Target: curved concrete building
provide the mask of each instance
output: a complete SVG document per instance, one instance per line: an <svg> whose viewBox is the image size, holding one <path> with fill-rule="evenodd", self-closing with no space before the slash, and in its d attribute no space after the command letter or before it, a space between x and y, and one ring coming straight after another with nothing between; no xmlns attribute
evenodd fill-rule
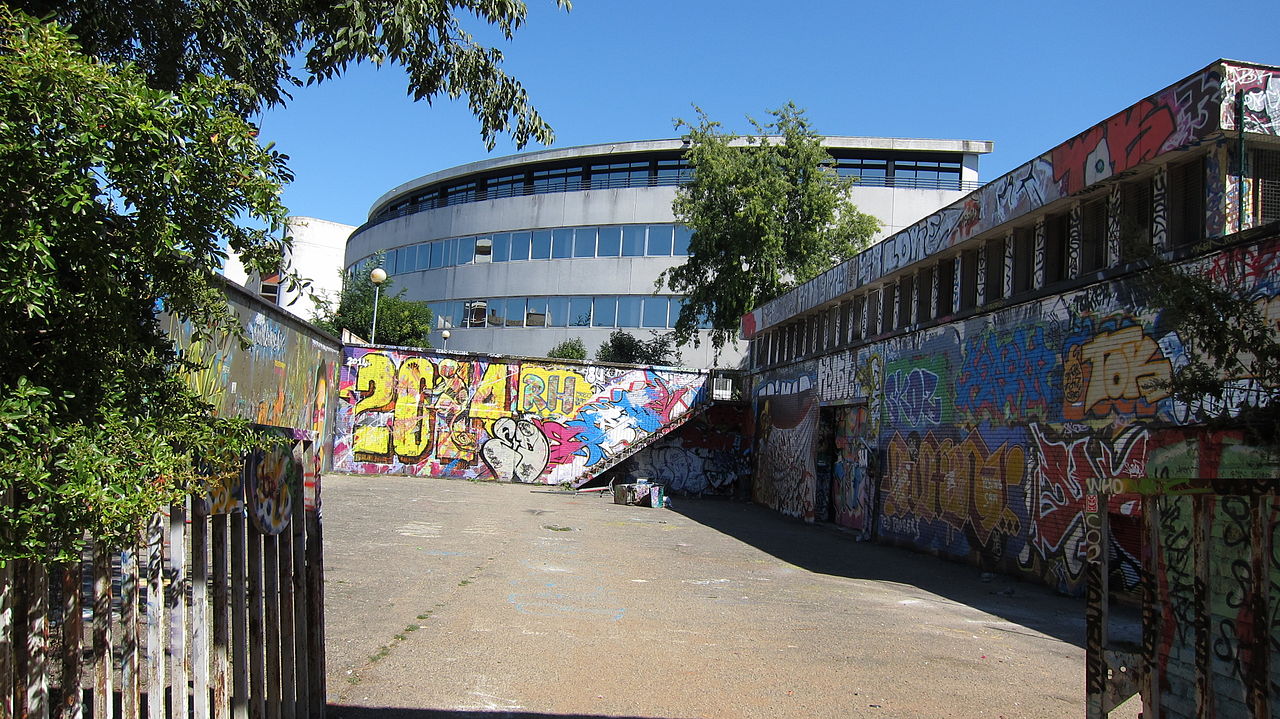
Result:
<svg viewBox="0 0 1280 719"><path fill-rule="evenodd" d="M365 272L376 253L385 252L384 266L408 300L427 302L436 313L438 329L451 331L447 346L439 332L431 338L436 347L487 353L540 356L565 339L581 338L591 355L616 327L644 338L673 326L682 298L654 292L660 272L681 263L687 253L689 230L675 223L671 208L677 186L688 177L683 141L676 139L606 144L539 151L481 161L429 174L395 188L376 200L367 221L347 239L344 269ZM883 235L895 232L978 186L978 156L991 151L991 142L976 141L830 137L823 139L841 174L859 178L852 192L855 205L883 221ZM710 368L715 360L708 341L682 350L682 365ZM724 367L740 366L746 344L727 347L715 364Z"/></svg>

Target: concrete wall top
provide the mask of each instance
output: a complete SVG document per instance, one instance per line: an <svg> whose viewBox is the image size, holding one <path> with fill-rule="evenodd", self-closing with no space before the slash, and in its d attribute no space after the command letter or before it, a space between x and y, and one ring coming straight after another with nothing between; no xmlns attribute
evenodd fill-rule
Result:
<svg viewBox="0 0 1280 719"><path fill-rule="evenodd" d="M391 201L421 188L447 179L504 168L551 161L601 156L684 150L686 146L681 139L659 139L653 140L607 143L542 150L477 161L428 174L402 184L385 193L375 201L367 218L371 220ZM989 141L905 138L888 138L845 136L825 136L822 141L826 147L839 148L944 152L986 154L992 151L993 143ZM745 144L745 138L739 138L739 144Z"/></svg>
<svg viewBox="0 0 1280 719"><path fill-rule="evenodd" d="M1239 92L1245 100L1245 131L1276 136L1280 129L1280 67L1221 60L1115 114L964 197L918 221L796 289L757 308L743 317L742 333L748 339L767 328L835 300L852 291L981 234L1089 189L1104 181L1152 165L1169 153L1191 147L1235 128L1235 97Z"/></svg>

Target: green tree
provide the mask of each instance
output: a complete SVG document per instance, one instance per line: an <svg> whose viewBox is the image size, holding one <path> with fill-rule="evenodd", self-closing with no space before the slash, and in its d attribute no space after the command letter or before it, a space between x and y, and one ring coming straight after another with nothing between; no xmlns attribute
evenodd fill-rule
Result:
<svg viewBox="0 0 1280 719"><path fill-rule="evenodd" d="M651 339L643 340L622 330L614 330L605 342L598 348L595 359L599 362L606 362L651 365L677 365L681 360L679 353L675 352L672 333L653 333Z"/></svg>
<svg viewBox="0 0 1280 719"><path fill-rule="evenodd" d="M742 315L864 249L881 226L876 218L858 211L847 197L851 180L837 176L830 156L802 111L790 103L770 113L773 119L764 125L748 118L756 133L743 139L726 131L697 107L697 122L676 121L688 145L685 157L692 169L692 180L678 189L673 208L676 219L693 230L687 262L664 272L657 283L687 297L675 327L675 341L680 345L699 344L698 328L710 325L712 345L718 350L737 336Z"/></svg>
<svg viewBox="0 0 1280 719"><path fill-rule="evenodd" d="M547 357L552 358L580 360L587 360L587 351L583 341L579 338L571 338L558 344L548 352Z"/></svg>
<svg viewBox="0 0 1280 719"><path fill-rule="evenodd" d="M510 133L520 147L532 139L545 144L553 139L552 131L529 102L526 90L502 70L503 52L478 42L459 18L470 18L495 30L508 41L527 20L527 6L520 0L353 0L349 2L321 3L293 0L194 3L183 0L19 0L8 6L66 25L79 40L85 53L108 61L136 63L154 87L174 91L207 74L227 78L250 89L236 98L243 115L288 100L290 89L339 76L350 64L365 61L401 65L409 75L408 93L416 100L465 97L490 149L498 133ZM570 0L555 0L557 5L568 10Z"/></svg>
<svg viewBox="0 0 1280 719"><path fill-rule="evenodd" d="M389 277L381 285L378 299L377 338L371 338L375 293L375 286L368 271L356 273L343 273L340 296L335 303L322 298L316 300L317 310L313 323L334 335L340 335L344 329L364 339L375 339L379 344L423 348L431 348L429 337L433 327L433 313L424 303L403 300L404 289L392 295L393 282ZM382 263L383 255L379 253L368 267L379 267Z"/></svg>
<svg viewBox="0 0 1280 719"><path fill-rule="evenodd" d="M0 360L0 501L0 539L0 561L19 557L49 561L76 559L85 531L114 544L134 538L144 522L162 506L193 490L205 475L224 476L238 469L244 451L257 444L245 421L213 418L212 408L189 389L178 372L186 366L156 320L157 304L196 327L197 338L241 331L213 274L223 259L222 244L241 255L248 267L260 271L278 266L284 245L286 211L279 199L279 186L290 179L282 156L258 145L255 128L242 118L237 101L247 91L222 80L194 76L178 92L156 91L136 69L87 61L65 29L0 7L0 160L0 330L8 345Z"/></svg>
<svg viewBox="0 0 1280 719"><path fill-rule="evenodd" d="M1168 380L1150 380L1152 385L1167 392L1175 402L1190 409L1186 421L1213 426L1245 429L1254 441L1275 447L1280 445L1280 326L1263 311L1267 296L1242 276L1240 265L1229 262L1219 264L1229 276L1215 280L1207 276L1201 263L1176 265L1151 256L1151 267L1141 275L1139 286L1146 303L1159 311L1158 322L1162 329L1173 330L1182 346L1181 360Z"/></svg>

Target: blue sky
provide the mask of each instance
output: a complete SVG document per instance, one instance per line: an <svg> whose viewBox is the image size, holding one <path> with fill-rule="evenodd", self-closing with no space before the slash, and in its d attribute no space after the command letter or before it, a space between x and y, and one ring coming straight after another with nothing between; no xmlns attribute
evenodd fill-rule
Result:
<svg viewBox="0 0 1280 719"><path fill-rule="evenodd" d="M767 110L794 100L823 134L993 140L996 150L981 160L981 179L990 180L1113 113L1223 57L1280 65L1280 2L1254 2L1232 7L1175 0L1163 3L1097 2L1052 3L862 2L855 0L796 0L790 3L710 0L575 0L573 12L558 11L551 0L530 0L530 20L511 43L502 43L506 70L523 82L537 108L556 130L556 146L674 137L673 118L693 118L693 103L734 131L746 130L745 115L764 117ZM288 106L261 116L262 138L276 142L298 177L284 195L292 213L358 225L379 195L405 181L448 167L516 151L505 138L489 153L463 101L412 102L398 68L360 66L338 79L300 90Z"/></svg>

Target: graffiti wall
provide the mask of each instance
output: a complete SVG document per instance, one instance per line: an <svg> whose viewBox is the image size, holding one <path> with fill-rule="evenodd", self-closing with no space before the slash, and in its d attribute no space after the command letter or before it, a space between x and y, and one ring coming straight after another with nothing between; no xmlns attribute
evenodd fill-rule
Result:
<svg viewBox="0 0 1280 719"><path fill-rule="evenodd" d="M756 499L792 517L812 517L814 437L818 405L845 402L866 414L840 420L837 474L837 522L871 529L877 538L1037 579L1069 594L1083 591L1087 541L1086 510L1089 492L1152 476L1244 476L1249 472L1274 473L1274 463L1255 449L1219 438L1219 449L1193 452L1167 434L1257 400L1263 389L1254 378L1240 377L1223 398L1190 405L1173 400L1159 385L1187 361L1184 347L1165 319L1126 284L1107 284L916 332L757 375L754 393L757 421ZM1212 277L1232 275L1247 284L1265 314L1279 319L1280 241L1274 240L1204 259L1196 268ZM1113 587L1136 591L1140 580L1142 502L1132 495L1112 494L1108 506ZM857 478L873 477L870 487Z"/></svg>
<svg viewBox="0 0 1280 719"><path fill-rule="evenodd" d="M221 415L245 418L264 427L264 431L282 432L296 444L297 457L274 454L250 459L241 486L214 490L213 508L227 511L244 501L243 488L247 484L260 493L261 502L251 502L265 532L287 521L290 497L298 495L294 474L301 483L306 508L314 509L316 486L320 473L329 467L338 369L342 354L339 343L279 309L228 283L227 300L243 326L250 347L244 349L235 338L199 339L192 326L166 315L167 330L181 356L205 368L187 375L189 385L214 406Z"/></svg>
<svg viewBox="0 0 1280 719"><path fill-rule="evenodd" d="M340 471L373 474L405 474L549 484L581 484L584 474L603 467L641 441L661 432L703 400L707 373L669 369L635 368L361 347L347 347L340 376L334 467Z"/></svg>
<svg viewBox="0 0 1280 719"><path fill-rule="evenodd" d="M749 421L747 409L739 405L714 405L638 455L626 469L629 480L643 478L665 486L668 493L683 496L724 496L732 494L741 480L750 474L750 446L742 425Z"/></svg>
<svg viewBox="0 0 1280 719"><path fill-rule="evenodd" d="M958 201L926 217L788 293L753 310L743 320L743 332L747 338L889 274L1109 178L1114 178L1170 151L1205 141L1223 130L1234 130L1237 120L1237 98L1243 98L1245 127L1248 132L1280 136L1280 74L1271 68L1227 62L1216 63L1144 99L1018 167ZM1209 192L1240 194L1244 203L1208 197L1206 227L1209 237L1237 230L1237 217L1214 216L1214 211L1229 213L1243 206L1245 214L1238 229L1253 228L1255 212L1248 177L1243 193L1233 179L1235 160L1226 148L1211 156Z"/></svg>

